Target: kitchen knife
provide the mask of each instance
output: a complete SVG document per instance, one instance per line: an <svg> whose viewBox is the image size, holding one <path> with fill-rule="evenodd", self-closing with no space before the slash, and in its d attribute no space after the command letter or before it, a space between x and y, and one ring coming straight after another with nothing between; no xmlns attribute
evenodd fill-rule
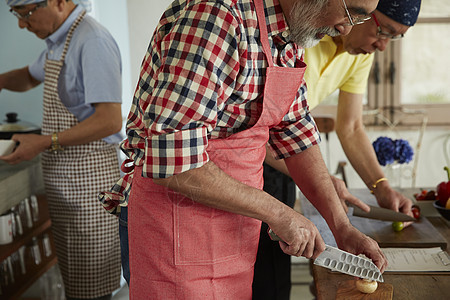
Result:
<svg viewBox="0 0 450 300"><path fill-rule="evenodd" d="M387 221L399 221L403 222L414 221L418 221L414 217L407 215L403 213L397 212L390 209L383 208L374 206L370 206L370 211L368 212L363 211L362 209L356 206L351 206L351 203L349 206L349 215L366 218Z"/></svg>
<svg viewBox="0 0 450 300"><path fill-rule="evenodd" d="M325 245L326 247L324 251L314 260L314 264L339 272L364 279L374 280L380 282L385 282L380 271L374 263L368 258L357 256L329 245ZM281 241L280 237L274 233L270 228L268 232L271 239L275 241Z"/></svg>
<svg viewBox="0 0 450 300"><path fill-rule="evenodd" d="M367 258L358 256L352 254L334 247L327 245L326 246L325 250L315 259L314 264L327 268L331 270L347 274L353 276L365 279L378 281L379 282L384 282L381 272L371 260Z"/></svg>

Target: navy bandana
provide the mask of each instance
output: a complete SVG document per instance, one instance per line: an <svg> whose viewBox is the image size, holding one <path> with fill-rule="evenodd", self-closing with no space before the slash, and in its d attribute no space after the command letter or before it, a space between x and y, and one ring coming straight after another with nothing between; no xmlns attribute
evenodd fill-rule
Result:
<svg viewBox="0 0 450 300"><path fill-rule="evenodd" d="M421 0L380 0L378 5L377 10L397 22L407 26L412 26L416 23L418 16L420 10Z"/></svg>

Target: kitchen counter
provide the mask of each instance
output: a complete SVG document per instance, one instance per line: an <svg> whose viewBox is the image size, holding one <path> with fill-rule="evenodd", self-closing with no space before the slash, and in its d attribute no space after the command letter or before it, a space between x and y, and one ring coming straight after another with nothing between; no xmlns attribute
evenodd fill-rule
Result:
<svg viewBox="0 0 450 300"><path fill-rule="evenodd" d="M39 156L31 161L23 162L17 165L9 165L0 160L0 214L5 212L25 198L26 198L33 194L44 194L44 183L43 183L41 166Z"/></svg>

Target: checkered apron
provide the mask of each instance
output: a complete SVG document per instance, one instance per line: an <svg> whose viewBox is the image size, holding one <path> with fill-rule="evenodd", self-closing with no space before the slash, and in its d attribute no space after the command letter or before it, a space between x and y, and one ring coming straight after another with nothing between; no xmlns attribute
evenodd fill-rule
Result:
<svg viewBox="0 0 450 300"><path fill-rule="evenodd" d="M120 178L119 167L116 147L100 140L81 145L73 146L66 146L64 151L56 154L50 153L42 153L43 172L58 261L64 281L66 296L74 298L94 298L103 296L110 293L119 287L120 279L120 249L117 218L105 211L98 201L97 196L100 191L108 189ZM84 11L78 17L70 29L65 44L61 59L57 61L47 59L45 66L44 97L44 112L42 134L47 135L74 127L78 122L75 116L69 112L60 100L57 89L59 75L74 31L85 15Z"/></svg>

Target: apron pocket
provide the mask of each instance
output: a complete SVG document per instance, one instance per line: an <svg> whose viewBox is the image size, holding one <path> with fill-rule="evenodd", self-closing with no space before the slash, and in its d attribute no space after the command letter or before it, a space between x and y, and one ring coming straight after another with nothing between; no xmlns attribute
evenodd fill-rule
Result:
<svg viewBox="0 0 450 300"><path fill-rule="evenodd" d="M241 253L242 238L241 234L242 226L242 216L211 208L197 203L186 197L176 194L173 199L174 217L174 238L175 260L175 265L205 265L223 262L235 259L239 257Z"/></svg>

